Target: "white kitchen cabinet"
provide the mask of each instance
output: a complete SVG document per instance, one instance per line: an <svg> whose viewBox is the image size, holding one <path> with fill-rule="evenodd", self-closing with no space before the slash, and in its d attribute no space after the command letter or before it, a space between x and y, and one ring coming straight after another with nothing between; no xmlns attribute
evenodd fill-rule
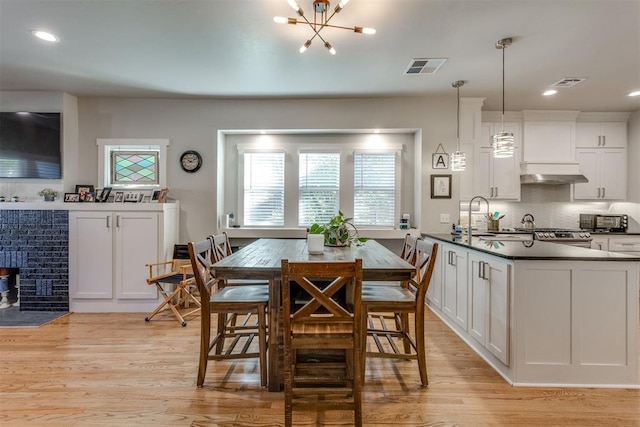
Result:
<svg viewBox="0 0 640 427"><path fill-rule="evenodd" d="M456 246L442 244L443 266L443 272L442 276L443 290L442 312L460 326L463 330L467 331L468 307L468 288L467 265L467 252Z"/></svg>
<svg viewBox="0 0 640 427"><path fill-rule="evenodd" d="M131 210L113 211L105 210L75 211L69 212L69 268L70 310L78 312L111 312L152 310L157 304L158 296L156 288L147 284L148 269L145 264L164 260L177 240L177 208L156 210Z"/></svg>
<svg viewBox="0 0 640 427"><path fill-rule="evenodd" d="M627 168L626 149L622 148L594 148L590 149L584 148L576 149L576 159L580 165L580 172L585 175L589 182L574 184L574 199L583 200L624 200L626 197Z"/></svg>
<svg viewBox="0 0 640 427"><path fill-rule="evenodd" d="M427 289L426 298L429 305L440 310L442 309L443 275L443 270L444 260L442 243L433 241L433 243L438 243L440 246L436 258L433 272L430 283Z"/></svg>
<svg viewBox="0 0 640 427"><path fill-rule="evenodd" d="M635 236L613 236L609 237L608 242L608 250L612 252L619 252L632 254L637 256L640 252L640 236L633 235Z"/></svg>
<svg viewBox="0 0 640 427"><path fill-rule="evenodd" d="M576 147L594 148L598 147L623 148L627 147L627 122L576 122Z"/></svg>
<svg viewBox="0 0 640 427"><path fill-rule="evenodd" d="M575 159L575 121L571 120L525 121L524 126L524 137L523 144L522 161L535 163L542 162L573 162Z"/></svg>
<svg viewBox="0 0 640 427"><path fill-rule="evenodd" d="M509 366L509 287L510 267L508 263L496 260L490 257L481 256L476 252L471 252L469 256L470 305L469 322L469 334L504 364Z"/></svg>
<svg viewBox="0 0 640 427"><path fill-rule="evenodd" d="M515 144L515 153L513 157L505 158L494 158L491 146L492 135L502 130L502 122L482 122L481 127L481 144L474 147L473 176L473 195L481 195L489 199L504 200L520 200L520 124L516 122L505 122L504 131L514 133Z"/></svg>
<svg viewBox="0 0 640 427"><path fill-rule="evenodd" d="M591 242L591 249L595 249L599 250L608 251L608 238L606 237L593 237L592 241Z"/></svg>

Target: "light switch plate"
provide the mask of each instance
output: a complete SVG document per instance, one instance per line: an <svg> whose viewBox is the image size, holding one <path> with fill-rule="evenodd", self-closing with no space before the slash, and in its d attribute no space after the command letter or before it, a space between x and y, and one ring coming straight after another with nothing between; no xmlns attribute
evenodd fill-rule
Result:
<svg viewBox="0 0 640 427"><path fill-rule="evenodd" d="M450 215L448 214L440 214L440 223L449 223L450 221Z"/></svg>

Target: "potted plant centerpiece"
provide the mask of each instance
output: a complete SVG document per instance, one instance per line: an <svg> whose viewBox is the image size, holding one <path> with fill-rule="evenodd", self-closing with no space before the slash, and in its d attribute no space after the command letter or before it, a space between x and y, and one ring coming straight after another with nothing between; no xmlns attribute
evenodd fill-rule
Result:
<svg viewBox="0 0 640 427"><path fill-rule="evenodd" d="M53 201L56 199L54 198L58 196L58 191L54 190L50 188L46 188L38 192L38 196L39 195L44 197L44 201Z"/></svg>
<svg viewBox="0 0 640 427"><path fill-rule="evenodd" d="M345 217L343 213L340 210L337 215L330 219L328 223L322 225L318 224L313 224L309 230L309 236L313 235L324 234L324 245L329 246L346 246L357 245L367 241L368 238L359 236L359 232L352 222L352 218Z"/></svg>

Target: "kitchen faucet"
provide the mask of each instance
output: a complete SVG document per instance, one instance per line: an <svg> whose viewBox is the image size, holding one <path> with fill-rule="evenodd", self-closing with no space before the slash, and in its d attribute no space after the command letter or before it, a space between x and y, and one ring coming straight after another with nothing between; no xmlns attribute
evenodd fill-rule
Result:
<svg viewBox="0 0 640 427"><path fill-rule="evenodd" d="M468 223L468 244L471 245L472 239L472 234L471 213L473 201L477 199L482 200L486 203L487 209L487 219L489 218L489 214L490 210L489 201L485 198L481 196L475 196L470 200L469 205L468 214L469 218Z"/></svg>

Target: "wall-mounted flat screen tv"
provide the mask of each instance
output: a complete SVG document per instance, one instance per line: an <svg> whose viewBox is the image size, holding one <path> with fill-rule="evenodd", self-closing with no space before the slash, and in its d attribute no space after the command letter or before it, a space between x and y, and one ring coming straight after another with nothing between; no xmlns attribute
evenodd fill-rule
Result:
<svg viewBox="0 0 640 427"><path fill-rule="evenodd" d="M16 113L0 112L0 178L27 178L60 179L62 170L61 135L61 113L50 113L22 112Z"/></svg>

